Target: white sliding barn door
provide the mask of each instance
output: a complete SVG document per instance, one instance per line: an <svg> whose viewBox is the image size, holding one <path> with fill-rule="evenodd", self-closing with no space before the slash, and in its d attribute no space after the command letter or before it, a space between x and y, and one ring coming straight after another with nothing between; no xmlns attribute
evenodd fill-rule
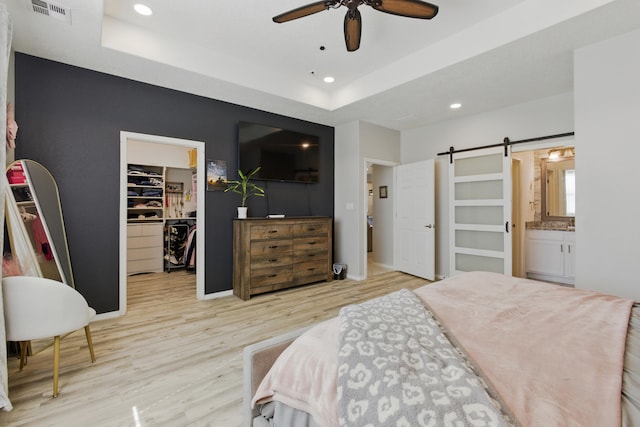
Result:
<svg viewBox="0 0 640 427"><path fill-rule="evenodd" d="M449 208L450 230L450 275L468 271L490 271L511 275L512 265L511 220L511 191L510 154L505 156L504 147L497 147L452 155L454 160L449 166L449 182L450 204Z"/></svg>
<svg viewBox="0 0 640 427"><path fill-rule="evenodd" d="M430 280L435 280L435 244L434 173L435 160L428 160L395 167L396 183L395 187L396 225L394 244L395 262L396 268L401 271Z"/></svg>

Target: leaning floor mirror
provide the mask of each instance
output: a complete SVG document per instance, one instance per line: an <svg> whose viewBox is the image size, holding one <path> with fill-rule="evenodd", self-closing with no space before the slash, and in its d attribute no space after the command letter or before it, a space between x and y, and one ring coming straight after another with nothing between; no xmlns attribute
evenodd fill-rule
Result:
<svg viewBox="0 0 640 427"><path fill-rule="evenodd" d="M3 250L3 276L18 275L43 277L63 282L75 288L57 184L50 172L42 165L32 160L18 160L8 166L6 176L8 181L6 197L5 246Z"/></svg>

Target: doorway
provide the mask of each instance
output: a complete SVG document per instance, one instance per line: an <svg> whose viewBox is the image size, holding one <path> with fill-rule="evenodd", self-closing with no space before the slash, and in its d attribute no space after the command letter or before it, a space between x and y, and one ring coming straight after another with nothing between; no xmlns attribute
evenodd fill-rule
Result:
<svg viewBox="0 0 640 427"><path fill-rule="evenodd" d="M365 241L362 246L364 250L364 266L365 278L378 274L394 270L393 240L394 236L393 207L393 187L394 183L393 170L395 163L373 159L365 159L366 180L364 196L366 209L363 224L365 231L364 235ZM381 195L386 197L381 198L380 187L384 187Z"/></svg>
<svg viewBox="0 0 640 427"><path fill-rule="evenodd" d="M204 225L204 202L206 174L205 169L205 163L204 142L165 137L161 136L134 133L122 131L121 135L120 176L120 220L119 251L120 255L119 266L119 315L125 315L127 310L128 250L127 240L128 216L128 163L140 163L135 155L131 153L131 149L134 144L142 145L149 144L168 151L183 151L186 158L188 150L195 150L196 156L195 168L197 180L194 187L195 207L195 219L199 231L195 235L195 249L196 299L204 299ZM156 223L163 225L163 221Z"/></svg>
<svg viewBox="0 0 640 427"><path fill-rule="evenodd" d="M574 138L562 138L542 143L526 144L517 147L513 147L511 155L512 161L511 169L512 177L512 213L513 245L512 272L513 276L527 278L527 267L526 263L527 255L527 223L534 227L550 230L556 230L566 228L566 224L570 221L575 221L575 218L554 216L550 218L542 214L543 206L542 200L543 196L542 186L547 184L546 177L542 176L543 171L541 165L541 161L548 158L553 152L570 147L574 147Z"/></svg>

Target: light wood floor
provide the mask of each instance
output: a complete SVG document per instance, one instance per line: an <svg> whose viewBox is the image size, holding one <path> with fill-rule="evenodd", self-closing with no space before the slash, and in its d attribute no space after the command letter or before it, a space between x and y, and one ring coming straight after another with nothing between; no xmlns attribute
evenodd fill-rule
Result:
<svg viewBox="0 0 640 427"><path fill-rule="evenodd" d="M241 422L242 376L242 350L246 345L335 316L342 306L372 298L402 288L414 289L429 282L402 273L390 272L374 276L366 281L343 280L306 286L260 296L245 302L233 296L198 302L195 297L195 275L179 271L132 276L129 281L128 312L124 317L94 322L91 326L97 361L92 365L82 330L64 337L61 344L60 395L52 399L52 341L44 340L33 343L33 356L29 357L28 364L20 373L17 358L9 359L9 394L14 407L12 412L0 412L0 426L239 426Z"/></svg>

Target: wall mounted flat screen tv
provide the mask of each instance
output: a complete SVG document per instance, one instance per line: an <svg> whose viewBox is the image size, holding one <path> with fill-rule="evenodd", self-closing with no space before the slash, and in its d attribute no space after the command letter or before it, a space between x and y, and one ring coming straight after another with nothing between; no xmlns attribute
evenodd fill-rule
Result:
<svg viewBox="0 0 640 427"><path fill-rule="evenodd" d="M319 137L299 132L281 128L246 122L240 122L238 131L239 151L239 168L244 173L248 173L260 166L260 171L252 179L267 180L287 182L315 183L319 182Z"/></svg>

